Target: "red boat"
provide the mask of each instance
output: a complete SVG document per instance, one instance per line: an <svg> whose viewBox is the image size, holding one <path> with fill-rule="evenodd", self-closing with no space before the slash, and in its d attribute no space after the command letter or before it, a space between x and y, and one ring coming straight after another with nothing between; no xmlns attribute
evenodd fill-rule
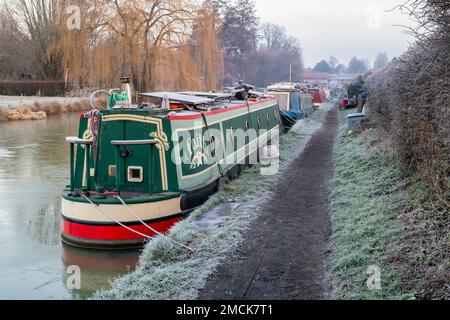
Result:
<svg viewBox="0 0 450 320"><path fill-rule="evenodd" d="M315 106L319 106L327 101L327 96L324 90L320 88L316 87L314 88L309 88L308 91L312 96L313 97L313 101Z"/></svg>

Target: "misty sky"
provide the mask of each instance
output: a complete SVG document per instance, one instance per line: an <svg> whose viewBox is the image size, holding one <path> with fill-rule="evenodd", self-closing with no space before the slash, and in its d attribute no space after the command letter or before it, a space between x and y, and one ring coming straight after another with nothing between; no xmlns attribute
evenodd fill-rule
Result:
<svg viewBox="0 0 450 320"><path fill-rule="evenodd" d="M412 37L403 33L404 28L392 26L396 24L405 25L413 25L406 15L401 14L399 10L392 12L386 12L405 0L256 0L259 18L261 18L261 23L268 22L279 24L287 28L288 33L298 38L302 44L303 54L306 66L312 67L323 58L327 60L332 55L347 65L352 57L367 58L372 64L378 52L386 52L390 59L403 53L412 41Z"/></svg>

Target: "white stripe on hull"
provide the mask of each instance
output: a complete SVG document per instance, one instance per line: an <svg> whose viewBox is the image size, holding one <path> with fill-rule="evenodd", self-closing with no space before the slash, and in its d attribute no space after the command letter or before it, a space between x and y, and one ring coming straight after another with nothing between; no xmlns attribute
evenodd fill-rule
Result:
<svg viewBox="0 0 450 320"><path fill-rule="evenodd" d="M144 221L163 218L179 214L181 213L181 197L177 198L150 203L134 204L130 204L129 207ZM64 217L74 220L96 223L113 223L110 219L101 213L98 209L87 203L75 202L64 199L62 199L62 213ZM124 223L135 222L136 218L121 204L102 204L98 206L106 213L112 217L117 221Z"/></svg>

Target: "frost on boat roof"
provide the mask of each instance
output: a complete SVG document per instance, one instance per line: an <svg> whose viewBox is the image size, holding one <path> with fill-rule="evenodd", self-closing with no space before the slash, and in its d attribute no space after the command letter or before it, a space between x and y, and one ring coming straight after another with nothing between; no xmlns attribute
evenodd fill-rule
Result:
<svg viewBox="0 0 450 320"><path fill-rule="evenodd" d="M213 99L202 97L194 96L183 94L178 93L162 92L155 92L153 93L141 93L140 95L143 97L162 99L168 98L171 102L175 102L184 104L193 105L201 105L206 104L213 103L216 101Z"/></svg>
<svg viewBox="0 0 450 320"><path fill-rule="evenodd" d="M296 91L297 89L296 85L291 83L279 83L269 86L267 89L270 91Z"/></svg>
<svg viewBox="0 0 450 320"><path fill-rule="evenodd" d="M194 96L207 98L216 99L229 99L233 97L233 94L229 93L223 93L203 92L182 92L181 94L190 96Z"/></svg>

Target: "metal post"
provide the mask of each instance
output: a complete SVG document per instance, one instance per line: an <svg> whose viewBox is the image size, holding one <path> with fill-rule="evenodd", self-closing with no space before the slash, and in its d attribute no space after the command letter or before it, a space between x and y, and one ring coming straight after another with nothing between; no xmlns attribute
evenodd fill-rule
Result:
<svg viewBox="0 0 450 320"><path fill-rule="evenodd" d="M70 143L70 191L73 193L75 189L74 182L74 173L75 161L74 157L75 151L74 153L75 145L72 143Z"/></svg>
<svg viewBox="0 0 450 320"><path fill-rule="evenodd" d="M90 168L90 155L91 147L90 145L86 145L85 148L85 152L86 178L86 186L83 186L89 191L90 189L90 175L91 177Z"/></svg>
<svg viewBox="0 0 450 320"><path fill-rule="evenodd" d="M83 185L86 181L87 188L91 187L90 186L90 165L89 158L91 147L94 141L90 140L81 139L77 137L67 137L66 140L71 146L70 149L70 166L71 192L75 191L74 190L75 160L74 153L75 155L74 148L75 145L85 145L85 161L84 166L87 172L87 177L83 175L82 180L82 188L86 186Z"/></svg>
<svg viewBox="0 0 450 320"><path fill-rule="evenodd" d="M290 78L289 82L292 83L292 62L290 65Z"/></svg>

